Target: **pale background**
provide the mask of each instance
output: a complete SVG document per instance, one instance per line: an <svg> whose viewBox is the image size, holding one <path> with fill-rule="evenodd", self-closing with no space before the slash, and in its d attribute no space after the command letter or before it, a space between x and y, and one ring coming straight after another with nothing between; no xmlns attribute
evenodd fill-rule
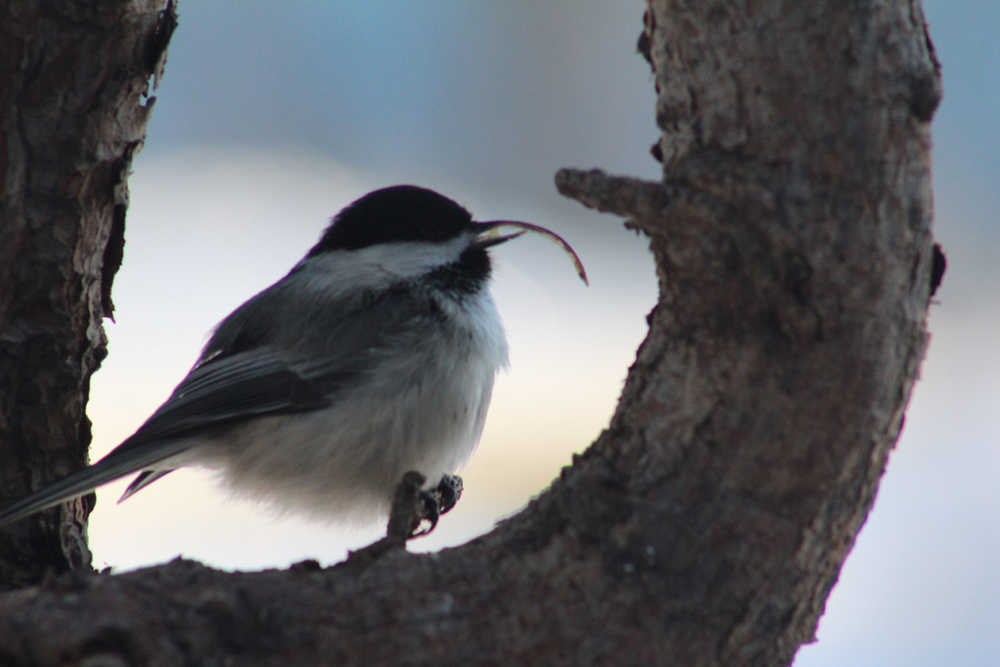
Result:
<svg viewBox="0 0 1000 667"><path fill-rule="evenodd" d="M567 0L544 2L185 2L145 147L134 166L125 262L115 282L116 324L107 323L111 353L92 384L95 460L136 429L186 373L214 323L246 298L280 277L314 243L331 213L369 189L404 181L432 187L464 203L480 218L519 218L550 226L575 244L591 275L591 288L582 287L563 253L537 236L497 248L496 296L510 332L512 369L500 378L481 447L464 473L467 494L431 537L412 543L421 550L461 543L516 510L544 487L607 423L655 298L653 267L643 239L622 230L619 220L590 212L556 194L551 177L560 166L592 167L654 179L660 174L647 149L656 139L651 74L634 49L644 3ZM992 2L925 2L945 76L946 99L935 120L936 233L948 254L949 270L932 311L930 352L875 507L829 601L816 644L801 650L797 666L991 664L1000 650L1000 492L1000 458L993 425L998 406L998 234L992 218L998 202L1000 14ZM90 531L97 565L125 569L166 561L180 554L224 568L280 567L311 556L328 565L376 535L378 527L350 528L272 516L257 506L218 494L208 474L184 471L169 476L120 506L114 503L126 482L102 488Z"/></svg>

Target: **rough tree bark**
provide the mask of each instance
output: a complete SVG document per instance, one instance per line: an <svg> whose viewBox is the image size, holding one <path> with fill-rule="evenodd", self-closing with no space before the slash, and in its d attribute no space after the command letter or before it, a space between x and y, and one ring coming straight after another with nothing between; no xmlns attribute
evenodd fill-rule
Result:
<svg viewBox="0 0 1000 667"><path fill-rule="evenodd" d="M0 2L0 332L0 500L4 505L49 481L79 469L86 461L91 425L85 414L90 377L106 354L102 317L112 314L111 283L121 261L128 194L126 179L133 155L141 146L154 97L147 98L151 77L161 68L173 14L159 14L163 1L147 0L140 2ZM14 526L0 535L0 588L36 582L45 573L90 566L85 523L92 496Z"/></svg>
<svg viewBox="0 0 1000 667"><path fill-rule="evenodd" d="M64 577L0 598L0 663L9 664L70 662L99 657L134 664L380 664L384 663L786 665L812 633L844 559L872 503L926 347L925 321L935 261L931 229L929 122L940 97L939 72L918 1L816 2L651 0L641 47L655 69L663 183L646 183L593 171L562 170L556 178L560 191L594 207L615 213L648 235L657 266L660 298L609 429L530 506L483 538L438 554L410 554L395 540L324 571L304 565L285 572L221 573L185 560L120 576Z"/></svg>

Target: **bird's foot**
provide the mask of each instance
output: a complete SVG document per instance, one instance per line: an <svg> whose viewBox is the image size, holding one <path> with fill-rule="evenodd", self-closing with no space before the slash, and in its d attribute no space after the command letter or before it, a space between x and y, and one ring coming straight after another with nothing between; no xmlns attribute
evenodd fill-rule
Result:
<svg viewBox="0 0 1000 667"><path fill-rule="evenodd" d="M445 514L455 506L460 498L464 487L461 477L454 475L443 475L437 486L431 489L420 490L419 510L411 532L411 537L418 537L426 535L433 531L441 515ZM426 519L430 525L424 529L420 529L420 525Z"/></svg>

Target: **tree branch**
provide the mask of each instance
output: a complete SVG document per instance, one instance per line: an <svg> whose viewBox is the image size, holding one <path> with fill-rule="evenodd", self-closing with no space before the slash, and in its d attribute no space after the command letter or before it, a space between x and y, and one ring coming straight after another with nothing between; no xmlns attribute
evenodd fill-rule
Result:
<svg viewBox="0 0 1000 667"><path fill-rule="evenodd" d="M0 599L0 662L25 654L42 663L100 657L150 665L237 660L242 664L315 663L682 664L686 665L787 664L812 633L845 557L872 504L926 346L925 320L934 263L931 230L929 128L939 76L917 3L758 2L651 0L643 43L655 73L664 185L566 169L557 176L558 189L590 206L623 215L649 235L661 293L609 429L522 513L461 548L423 556L388 548L358 567L296 568L286 572L221 573L184 561L115 577L63 578Z"/></svg>
<svg viewBox="0 0 1000 667"><path fill-rule="evenodd" d="M0 150L0 182L2 186L0 280L0 502L5 504L85 465L91 425L85 414L90 378L107 352L101 317L112 315L111 283L121 261L128 194L126 179L133 157L142 144L154 98L148 97L150 77L161 70L174 19L172 3L146 0L138 2L49 3L7 2L0 11ZM0 588L36 583L44 573L90 567L85 526L93 498L78 500L0 533Z"/></svg>

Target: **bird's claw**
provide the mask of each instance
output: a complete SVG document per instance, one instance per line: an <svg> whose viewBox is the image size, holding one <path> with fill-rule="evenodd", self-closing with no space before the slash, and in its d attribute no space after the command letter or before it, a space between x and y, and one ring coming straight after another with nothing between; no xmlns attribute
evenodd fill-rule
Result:
<svg viewBox="0 0 1000 667"><path fill-rule="evenodd" d="M418 537L426 535L433 531L436 526L440 516L451 510L457 503L463 491L463 483L461 477L454 475L443 475L437 486L433 488L420 491L419 511L411 533L411 537ZM426 519L430 524L427 528L419 529L420 525Z"/></svg>

